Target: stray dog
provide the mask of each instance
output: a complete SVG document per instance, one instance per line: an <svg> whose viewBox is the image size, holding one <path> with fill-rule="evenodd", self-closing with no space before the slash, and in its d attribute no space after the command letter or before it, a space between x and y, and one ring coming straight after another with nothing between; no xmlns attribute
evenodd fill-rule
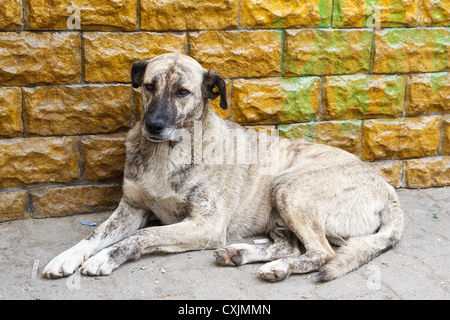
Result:
<svg viewBox="0 0 450 320"><path fill-rule="evenodd" d="M70 275L81 265L81 272L87 276L108 275L125 261L153 252L180 252L190 250L215 249L214 256L219 264L233 266L256 262L267 262L258 270L262 278L272 282L281 280L293 273L305 273L319 271L316 277L317 281L329 281L352 271L395 245L401 237L403 230L403 213L394 189L368 166L353 155L334 147L297 140L278 138L273 135L259 135L253 144L247 143L248 148L265 139L265 148L273 165L271 170L257 161L222 160L230 153L239 154L239 138L224 143L223 138L236 131L246 139L256 132L220 118L209 108L209 100L220 96L220 107L227 109L226 82L217 72L205 69L191 57L179 54L165 54L155 58L134 62L131 72L132 86L141 90L143 111L141 120L129 132L126 142L126 160L123 185L123 197L114 213L89 236L48 263L43 272L47 278L57 278ZM268 245L235 244L226 246L227 239L255 235L267 232L273 241ZM145 227L149 220L155 217L161 221L161 226ZM329 243L340 246L335 253ZM227 143L231 146L226 154L223 149ZM299 240L304 247L304 253L299 250ZM208 154L215 159L206 161Z"/></svg>

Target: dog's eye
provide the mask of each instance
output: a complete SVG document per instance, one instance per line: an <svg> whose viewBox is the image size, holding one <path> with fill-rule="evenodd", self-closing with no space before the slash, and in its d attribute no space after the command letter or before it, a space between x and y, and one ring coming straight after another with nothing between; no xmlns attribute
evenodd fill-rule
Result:
<svg viewBox="0 0 450 320"><path fill-rule="evenodd" d="M187 96L190 92L189 90L185 89L180 89L178 93L180 96Z"/></svg>
<svg viewBox="0 0 450 320"><path fill-rule="evenodd" d="M153 91L155 87L154 86L153 84L145 84L145 86L146 90L151 91Z"/></svg>

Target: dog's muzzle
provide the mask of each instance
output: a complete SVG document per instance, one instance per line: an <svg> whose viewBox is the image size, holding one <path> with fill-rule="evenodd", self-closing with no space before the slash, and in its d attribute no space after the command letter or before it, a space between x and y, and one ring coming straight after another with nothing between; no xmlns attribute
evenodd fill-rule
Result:
<svg viewBox="0 0 450 320"><path fill-rule="evenodd" d="M142 133L145 137L151 141L156 142L169 141L167 140L173 141L177 141L178 139L175 128L171 125L160 119L145 119L142 124Z"/></svg>
<svg viewBox="0 0 450 320"><path fill-rule="evenodd" d="M152 119L145 119L144 124L143 124L145 128L149 135L155 138L158 138L164 130L165 126L165 124L163 120L159 119L154 120Z"/></svg>

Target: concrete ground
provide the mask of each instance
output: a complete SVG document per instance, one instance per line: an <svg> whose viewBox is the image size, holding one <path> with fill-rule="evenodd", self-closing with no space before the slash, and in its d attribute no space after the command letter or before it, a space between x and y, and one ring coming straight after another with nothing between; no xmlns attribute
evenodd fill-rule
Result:
<svg viewBox="0 0 450 320"><path fill-rule="evenodd" d="M90 233L92 229L80 222L94 222L98 224L105 220L110 213L83 215L60 218L31 219L0 224L0 299L259 299L450 299L450 187L431 189L398 191L405 213L405 236L397 246L359 269L339 279L326 283L313 282L314 274L294 275L279 283L269 283L259 278L257 271L261 264L247 265L235 268L217 266L211 251L161 255L149 255L123 265L108 277L87 277L77 273L68 278L49 280L42 276L42 269L53 257L74 244Z"/></svg>

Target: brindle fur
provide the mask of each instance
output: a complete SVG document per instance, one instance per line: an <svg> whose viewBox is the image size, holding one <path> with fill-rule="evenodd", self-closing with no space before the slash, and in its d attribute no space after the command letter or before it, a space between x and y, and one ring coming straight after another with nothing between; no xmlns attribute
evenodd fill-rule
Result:
<svg viewBox="0 0 450 320"><path fill-rule="evenodd" d="M81 264L81 273L88 275L107 275L124 262L152 252L179 252L189 250L217 249L214 253L218 264L234 266L255 262L268 262L259 269L260 276L269 281L278 281L294 273L318 271L317 280L328 281L355 269L396 244L403 233L403 215L395 190L369 167L354 156L340 149L298 140L281 139L276 143L269 138L270 148L278 148L277 171L270 175L259 164L199 164L192 161L176 162L170 156L180 141L179 128L195 137L195 121L201 121L201 133L213 138L203 140L203 150L212 147L231 129L239 129L239 125L220 119L209 107L209 100L220 96L222 109L227 107L225 82L216 71L203 69L192 57L176 54L165 54L150 60L137 61L132 67L132 86L141 89L143 110L142 119L129 132L126 143L126 161L123 186L123 196L115 212L89 236L51 261L44 270L45 277L54 278L71 275ZM226 245L227 239L254 235L267 232L273 241L270 246L242 244ZM143 227L154 217L162 222L163 226ZM306 252L302 254L299 249L299 241L303 244ZM330 243L341 246L335 253ZM180 94L186 88L190 93L184 97Z"/></svg>

